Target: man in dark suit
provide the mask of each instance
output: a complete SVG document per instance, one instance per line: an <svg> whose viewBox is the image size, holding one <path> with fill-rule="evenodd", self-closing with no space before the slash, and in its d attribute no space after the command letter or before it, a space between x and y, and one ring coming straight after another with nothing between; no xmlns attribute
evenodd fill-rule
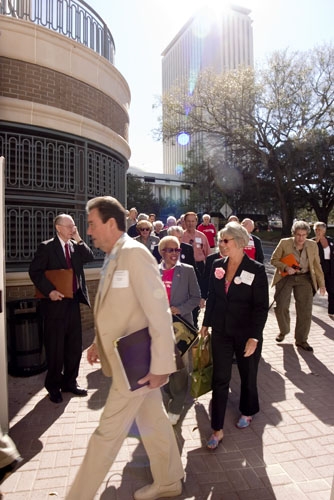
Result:
<svg viewBox="0 0 334 500"><path fill-rule="evenodd" d="M55 237L40 244L32 261L29 268L29 275L35 286L46 297L41 300L41 313L43 317L45 349L48 369L44 385L49 393L50 400L55 403L62 403L61 391L70 392L78 396L86 396L88 392L77 385L77 379L82 352L82 334L80 308L80 303L90 306L83 268L84 264L94 259L93 252L81 239L72 217L66 214L61 214L56 217L54 222L56 233ZM73 268L73 298L66 298L45 276L45 270L58 270Z"/></svg>
<svg viewBox="0 0 334 500"><path fill-rule="evenodd" d="M242 220L241 224L247 231L249 235L249 241L248 245L244 248L244 252L251 258L261 263L265 262L264 261L264 256L261 239L258 237L252 234L255 226L254 221L248 218Z"/></svg>

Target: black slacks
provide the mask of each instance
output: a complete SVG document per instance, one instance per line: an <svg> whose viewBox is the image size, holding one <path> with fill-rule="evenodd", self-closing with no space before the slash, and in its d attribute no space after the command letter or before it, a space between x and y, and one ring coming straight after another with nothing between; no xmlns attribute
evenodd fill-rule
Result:
<svg viewBox="0 0 334 500"><path fill-rule="evenodd" d="M79 301L75 299L64 299L60 302L51 303L49 300L44 309L44 340L47 364L47 373L45 381L45 387L49 392L61 389L63 387L71 387L75 386L82 354L82 331L80 309Z"/></svg>
<svg viewBox="0 0 334 500"><path fill-rule="evenodd" d="M258 366L261 355L262 345L262 341L259 341L256 349L252 356L248 357L244 357L244 353L245 345L247 340L238 337L228 336L217 330L212 330L212 337L213 374L212 391L212 407L211 426L213 430L217 430L223 429L231 377L233 354L235 353L236 359L241 381L239 411L246 416L251 416L259 411L259 406L257 386L257 378Z"/></svg>

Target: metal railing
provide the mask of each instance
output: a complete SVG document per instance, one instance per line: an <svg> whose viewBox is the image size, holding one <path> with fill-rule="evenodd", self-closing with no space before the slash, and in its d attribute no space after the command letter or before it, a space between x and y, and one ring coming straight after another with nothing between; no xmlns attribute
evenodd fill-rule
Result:
<svg viewBox="0 0 334 500"><path fill-rule="evenodd" d="M3 15L25 20L39 25L63 35L93 50L114 64L115 46L113 38L109 29L101 17L87 3L82 0L0 0L0 15Z"/></svg>

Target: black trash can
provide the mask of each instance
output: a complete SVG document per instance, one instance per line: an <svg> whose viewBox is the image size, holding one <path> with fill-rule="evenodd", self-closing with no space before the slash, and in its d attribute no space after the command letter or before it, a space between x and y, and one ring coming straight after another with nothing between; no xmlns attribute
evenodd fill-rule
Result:
<svg viewBox="0 0 334 500"><path fill-rule="evenodd" d="M25 377L37 374L47 369L43 339L43 322L39 310L39 299L30 298L28 299L23 299L7 302L7 335L8 357L8 371L12 376Z"/></svg>

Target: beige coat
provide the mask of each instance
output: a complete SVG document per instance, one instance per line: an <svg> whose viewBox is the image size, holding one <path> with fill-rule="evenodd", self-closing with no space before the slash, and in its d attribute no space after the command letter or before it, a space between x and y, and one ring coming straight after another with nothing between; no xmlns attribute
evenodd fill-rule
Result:
<svg viewBox="0 0 334 500"><path fill-rule="evenodd" d="M166 292L162 282L156 261L144 245L124 235L117 243L114 249L115 257L108 265L104 280L100 283L96 298L94 310L95 316L96 336L95 341L97 345L103 371L105 375L113 377L113 386L128 396L147 393L150 389L144 387L131 393L127 388L121 366L115 352L114 341L118 338L148 326L151 337L151 373L159 375L172 373L176 370L174 350L174 336L170 311Z"/></svg>
<svg viewBox="0 0 334 500"><path fill-rule="evenodd" d="M321 287L325 287L323 271L321 267L318 249L316 242L308 239L304 243L306 249L312 285L315 292ZM279 273L285 270L285 264L280 259L292 253L294 249L294 237L281 239L273 253L271 259L271 264L276 267L275 273L271 285L274 286L284 277Z"/></svg>

